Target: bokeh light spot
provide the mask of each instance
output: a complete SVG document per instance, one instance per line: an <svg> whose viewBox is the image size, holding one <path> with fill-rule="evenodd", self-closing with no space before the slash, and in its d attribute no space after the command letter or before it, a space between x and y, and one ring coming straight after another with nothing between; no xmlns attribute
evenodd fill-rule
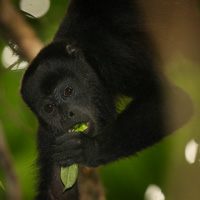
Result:
<svg viewBox="0 0 200 200"><path fill-rule="evenodd" d="M2 56L2 63L5 68L10 68L8 67L12 66L11 70L15 70L22 69L26 68L28 66L28 62L25 61L18 63L19 57L18 55L15 55L11 48L8 46L7 46L3 49Z"/></svg>
<svg viewBox="0 0 200 200"><path fill-rule="evenodd" d="M185 155L186 161L190 164L196 163L195 162L197 155L199 144L197 142L196 143L194 139L193 139L189 141L186 146L185 151Z"/></svg>
<svg viewBox="0 0 200 200"><path fill-rule="evenodd" d="M50 7L50 0L21 0L20 3L20 9L23 11L28 13L37 18L39 18L45 15L48 11Z"/></svg>
<svg viewBox="0 0 200 200"><path fill-rule="evenodd" d="M145 193L145 200L165 200L165 196L162 192L159 186L155 185L156 184L153 184L149 185Z"/></svg>

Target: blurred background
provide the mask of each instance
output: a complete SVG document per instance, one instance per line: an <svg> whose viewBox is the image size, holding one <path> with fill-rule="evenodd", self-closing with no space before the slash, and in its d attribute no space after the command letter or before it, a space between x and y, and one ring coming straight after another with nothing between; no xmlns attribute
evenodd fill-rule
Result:
<svg viewBox="0 0 200 200"><path fill-rule="evenodd" d="M134 199L139 200L200 200L200 149L199 145L200 139L200 57L200 20L199 15L200 7L199 1L189 0L170 0L166 1L152 0L150 1L140 0L141 10L146 18L147 26L156 46L159 52L165 74L177 85L184 89L191 97L195 104L196 109L195 114L189 123L155 146L139 153L134 157L128 158L100 168L101 176L106 192L107 200L130 200ZM6 36L4 27L0 25L0 131L6 141L11 155L12 165L16 173L24 200L31 200L35 193L36 173L36 169L34 165L37 154L35 141L37 128L37 121L35 117L22 101L19 92L21 79L28 62L20 60L21 59L14 51L20 51L10 38ZM12 0L11 3L18 9L21 14L36 33L38 38L45 44L49 43L52 39L66 11L68 0ZM6 193L7 189L6 176L7 174L0 161L0 200L7 200ZM0 10L2 3L7 0L0 0ZM0 142L0 148L4 145Z"/></svg>

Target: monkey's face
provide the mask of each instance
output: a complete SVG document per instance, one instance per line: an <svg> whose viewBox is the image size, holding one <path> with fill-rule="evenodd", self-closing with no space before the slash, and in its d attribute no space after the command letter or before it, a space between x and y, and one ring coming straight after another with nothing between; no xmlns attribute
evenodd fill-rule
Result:
<svg viewBox="0 0 200 200"><path fill-rule="evenodd" d="M107 123L110 112L111 107L109 103L107 91L102 86L96 74L92 71L91 67L87 64L77 60L76 59L72 60L64 58L54 59L52 58L47 61L41 62L33 74L24 81L22 87L22 96L25 101L37 116L40 123L52 128L57 135L72 131L74 125L81 123L86 123L89 128L85 132L92 135L98 134L99 130Z"/></svg>
<svg viewBox="0 0 200 200"><path fill-rule="evenodd" d="M43 97L37 105L38 115L48 124L54 129L61 133L66 132L71 132L74 125L81 123L86 123L89 129L84 132L88 132L88 131L96 126L95 124L96 120L94 118L95 112L96 114L96 109L92 102L94 101L91 97L92 92L83 83L81 84L78 79L71 78L65 78L57 83L54 87L50 87L46 94ZM42 90L51 85L47 82L41 85L46 87L42 89Z"/></svg>

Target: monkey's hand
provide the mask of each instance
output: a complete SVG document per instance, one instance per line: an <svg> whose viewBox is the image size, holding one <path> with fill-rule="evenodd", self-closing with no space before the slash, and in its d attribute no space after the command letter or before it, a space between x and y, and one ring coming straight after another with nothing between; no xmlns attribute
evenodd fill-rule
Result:
<svg viewBox="0 0 200 200"><path fill-rule="evenodd" d="M57 138L55 142L54 149L54 158L58 164L65 167L69 166L73 164L82 164L91 167L97 167L99 164L96 159L98 156L97 157L99 146L99 145L96 139L92 138L85 134L81 132L75 132L77 133L69 132Z"/></svg>

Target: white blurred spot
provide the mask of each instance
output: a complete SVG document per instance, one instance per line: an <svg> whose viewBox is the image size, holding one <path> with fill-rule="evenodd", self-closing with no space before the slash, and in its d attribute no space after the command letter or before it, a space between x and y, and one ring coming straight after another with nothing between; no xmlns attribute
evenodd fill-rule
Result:
<svg viewBox="0 0 200 200"><path fill-rule="evenodd" d="M45 15L48 11L50 7L50 0L21 0L20 3L20 9L32 15L37 18L39 18Z"/></svg>
<svg viewBox="0 0 200 200"><path fill-rule="evenodd" d="M24 61L19 64L16 62L19 60L19 56L15 55L14 54L10 47L8 46L6 46L3 51L2 54L2 63L5 68L9 68L11 65L15 65L10 69L13 70L23 69L26 68L28 65L28 63Z"/></svg>
<svg viewBox="0 0 200 200"><path fill-rule="evenodd" d="M154 184L150 184L152 185L149 185L145 193L145 200L165 200L165 197L160 188L160 187Z"/></svg>
<svg viewBox="0 0 200 200"><path fill-rule="evenodd" d="M193 139L189 141L186 146L185 151L185 155L186 161L190 164L196 163L195 162L197 155L199 144L195 142L195 140Z"/></svg>

